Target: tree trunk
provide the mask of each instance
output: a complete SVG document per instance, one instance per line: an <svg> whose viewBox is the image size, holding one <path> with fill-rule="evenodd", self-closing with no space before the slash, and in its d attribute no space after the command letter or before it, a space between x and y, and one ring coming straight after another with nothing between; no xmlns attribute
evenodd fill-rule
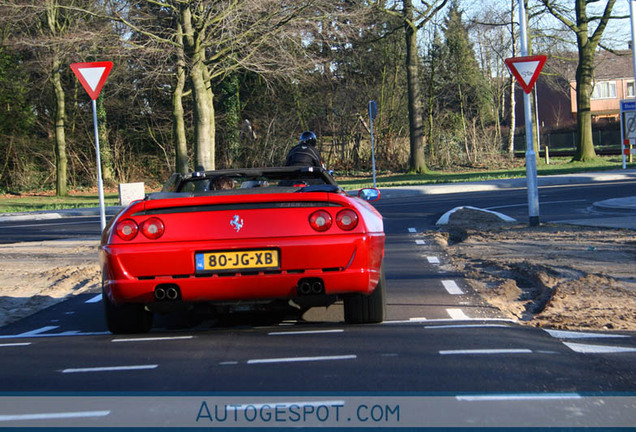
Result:
<svg viewBox="0 0 636 432"><path fill-rule="evenodd" d="M588 161L594 159L596 155L593 144L591 106L591 96L593 79L594 53L584 48L579 48L579 64L576 71L577 85L577 148L573 160L580 161Z"/></svg>
<svg viewBox="0 0 636 432"><path fill-rule="evenodd" d="M417 30L414 24L414 14L412 0L403 0L403 8L404 12L407 55L406 56L407 78L408 107L409 113L410 149L410 159L409 164L410 171L418 173L425 173L428 171L425 160L423 128L420 86L418 72L418 65L419 61L417 39Z"/></svg>
<svg viewBox="0 0 636 432"><path fill-rule="evenodd" d="M51 80L54 88L55 98L55 144L56 166L56 196L68 196L67 181L67 160L65 134L65 121L66 117L65 110L65 96L61 81L61 75L60 68L61 64L60 60L56 57L53 63L53 68Z"/></svg>
<svg viewBox="0 0 636 432"><path fill-rule="evenodd" d="M195 148L195 170L215 170L214 153L215 149L214 130L214 118L213 95L209 83L209 75L205 61L205 53L204 48L201 44L201 35L194 29L192 13L186 5L182 10L181 16L184 33L184 53L191 66L190 74L194 104Z"/></svg>
<svg viewBox="0 0 636 432"><path fill-rule="evenodd" d="M185 63L183 57L183 47L182 28L181 24L177 24L177 31L180 47L179 58L177 62L176 79L172 97L173 136L175 151L175 171L182 174L188 173L188 159L183 102L183 94L186 80Z"/></svg>
<svg viewBox="0 0 636 432"><path fill-rule="evenodd" d="M509 109L510 111L510 128L508 140L508 154L511 159L514 158L514 142L516 126L516 107L515 84L515 78L511 75L509 83L510 95ZM516 38L514 16L515 0L511 0L511 27L512 49L512 57L516 57L517 52L516 49Z"/></svg>

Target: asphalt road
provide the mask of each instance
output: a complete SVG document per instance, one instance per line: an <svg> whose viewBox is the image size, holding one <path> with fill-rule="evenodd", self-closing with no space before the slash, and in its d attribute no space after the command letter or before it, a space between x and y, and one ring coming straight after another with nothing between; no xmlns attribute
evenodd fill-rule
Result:
<svg viewBox="0 0 636 432"><path fill-rule="evenodd" d="M383 199L377 206L385 217L388 318L382 325L344 326L339 305L310 313L303 322L292 320L274 324L256 324L250 319L229 322L207 319L192 328L180 327L176 317L157 321L158 327L150 334L138 336L113 336L105 331L100 295L82 295L0 329L0 426L116 425L121 424L208 426L218 420L200 395L235 398L244 394L300 404L304 413L319 406L332 407L330 420L317 425L350 425L357 420L361 426L470 426L475 424L507 426L631 426L636 424L636 389L636 334L563 332L529 328L501 318L498 311L482 303L457 274L446 273L440 269L446 258L435 245L427 244L423 235L443 212L460 205L497 209L521 220L527 219L524 189L437 195L416 195ZM633 195L634 181L541 188L542 221L555 221L607 217L591 207L599 199ZM24 229L33 237L37 232L50 233L50 221L34 222L18 221L0 226L0 234ZM89 235L93 221L83 218L78 224L63 226L63 235ZM285 424L266 422L268 426L306 426L316 419L282 414ZM344 407L357 406L356 412L336 420L333 408L342 402ZM359 396L381 398L375 413L360 407L376 407L357 400ZM16 404L12 395L29 395L31 404ZM127 402L103 395L137 396ZM42 395L63 395L53 400L37 398ZM173 404L171 396L185 397ZM396 405L402 418L396 421ZM163 398L146 398L158 394Z"/></svg>

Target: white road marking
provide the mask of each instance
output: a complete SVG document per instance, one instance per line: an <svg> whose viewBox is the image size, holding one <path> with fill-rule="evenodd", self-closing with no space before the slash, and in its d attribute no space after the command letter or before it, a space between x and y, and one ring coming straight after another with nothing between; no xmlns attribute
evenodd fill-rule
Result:
<svg viewBox="0 0 636 432"><path fill-rule="evenodd" d="M338 333L342 333L345 331L342 329L333 329L329 330L322 330L302 331L298 331L276 332L271 332L267 334L271 336L292 335L302 335L321 334Z"/></svg>
<svg viewBox="0 0 636 432"><path fill-rule="evenodd" d="M582 344L569 342L562 342L567 346L574 351L578 353L593 354L625 353L629 353L636 352L636 348L628 347L611 346L595 345Z"/></svg>
<svg viewBox="0 0 636 432"><path fill-rule="evenodd" d="M220 362L219 365L237 365L238 363L238 361L227 361L223 362Z"/></svg>
<svg viewBox="0 0 636 432"><path fill-rule="evenodd" d="M388 325L395 324L416 323L428 321L427 320L427 319L423 317L416 317L414 318L410 318L407 320L384 321L380 324L390 324Z"/></svg>
<svg viewBox="0 0 636 432"><path fill-rule="evenodd" d="M62 373L79 373L102 372L120 371L143 370L154 369L158 367L157 363L150 365L143 365L121 366L102 367L82 368L71 368L62 370Z"/></svg>
<svg viewBox="0 0 636 432"><path fill-rule="evenodd" d="M186 336L164 337L156 337L138 338L118 339L114 339L110 342L136 342L155 341L178 340L193 339L194 336L190 335L191 336Z"/></svg>
<svg viewBox="0 0 636 432"><path fill-rule="evenodd" d="M438 257L434 256L428 256L427 259L430 264L440 264L440 261Z"/></svg>
<svg viewBox="0 0 636 432"><path fill-rule="evenodd" d="M408 228L408 232L411 233L417 233L417 232L416 228Z"/></svg>
<svg viewBox="0 0 636 432"><path fill-rule="evenodd" d="M455 320L462 320L471 319L461 310L463 309L449 308L451 309L446 309L447 312L450 317Z"/></svg>
<svg viewBox="0 0 636 432"><path fill-rule="evenodd" d="M467 328L510 328L509 326L502 324L459 324L457 325L451 325L429 326L424 326L424 328L429 329L444 329Z"/></svg>
<svg viewBox="0 0 636 432"><path fill-rule="evenodd" d="M477 401L514 401L537 400L552 400L575 399L582 399L581 395L574 393L565 393L563 394L503 394L473 395L456 396L457 401L466 401L470 402Z"/></svg>
<svg viewBox="0 0 636 432"><path fill-rule="evenodd" d="M463 295L464 291L459 287L455 281L451 280L442 280L442 284L449 294L454 295Z"/></svg>
<svg viewBox="0 0 636 432"><path fill-rule="evenodd" d="M518 323L518 321L516 320L501 318L469 318L465 321L478 322L491 322L514 323ZM426 324L444 323L452 323L457 321L451 318L445 319L428 319L428 320L424 318L420 320ZM419 319L413 321L405 320L385 321L380 324L400 324L415 323L421 319Z"/></svg>
<svg viewBox="0 0 636 432"><path fill-rule="evenodd" d="M47 326L17 335L16 337L28 337L36 335L52 330L59 328L59 326Z"/></svg>
<svg viewBox="0 0 636 432"><path fill-rule="evenodd" d="M0 344L0 347L10 347L23 346L27 346L32 344L29 342L25 343L14 343Z"/></svg>
<svg viewBox="0 0 636 432"><path fill-rule="evenodd" d="M632 336L628 335L606 334L568 331L559 330L543 329L546 332L551 336L560 339L574 339L597 338L628 338Z"/></svg>
<svg viewBox="0 0 636 432"><path fill-rule="evenodd" d="M426 242L423 240L418 240L420 239L416 240L415 239L415 243L418 245L426 245Z"/></svg>
<svg viewBox="0 0 636 432"><path fill-rule="evenodd" d="M439 353L441 355L489 355L512 354L528 354L534 352L529 349L472 349L470 350L440 350Z"/></svg>
<svg viewBox="0 0 636 432"><path fill-rule="evenodd" d="M0 421L14 421L37 420L48 420L61 419L78 418L101 417L108 416L112 411L86 411L84 412L76 412L54 413L25 414L0 415Z"/></svg>
<svg viewBox="0 0 636 432"><path fill-rule="evenodd" d="M356 355L341 355L339 356L328 356L306 357L277 358L265 359L252 359L247 361L247 364L256 364L279 363L302 362L322 361L341 360L350 360L358 358Z"/></svg>
<svg viewBox="0 0 636 432"><path fill-rule="evenodd" d="M87 304L100 302L102 299L102 294L99 294L94 297L86 301Z"/></svg>
<svg viewBox="0 0 636 432"><path fill-rule="evenodd" d="M43 338L50 337L73 336L87 336L102 335L111 334L108 332L86 332L84 333L78 330L68 331L59 333L33 334L31 332L15 335L0 335L0 339L26 338Z"/></svg>

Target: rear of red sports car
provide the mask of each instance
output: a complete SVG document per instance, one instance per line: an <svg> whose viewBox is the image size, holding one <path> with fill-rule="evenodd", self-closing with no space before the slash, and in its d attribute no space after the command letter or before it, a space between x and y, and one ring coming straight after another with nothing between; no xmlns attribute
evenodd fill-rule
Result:
<svg viewBox="0 0 636 432"><path fill-rule="evenodd" d="M100 255L103 272L103 292L107 324L112 333L148 332L152 325L152 312L186 304L206 303L216 305L261 303L269 301L291 300L298 304L319 305L340 298L344 301L346 321L352 323L381 322L384 318L384 276L383 272L384 238L382 218L374 208L362 199L347 196L322 169L284 168L277 169L212 171L181 177L164 192L152 195L127 207L110 222L103 234ZM222 177L230 178L235 186L228 190L210 191L200 185Z"/></svg>

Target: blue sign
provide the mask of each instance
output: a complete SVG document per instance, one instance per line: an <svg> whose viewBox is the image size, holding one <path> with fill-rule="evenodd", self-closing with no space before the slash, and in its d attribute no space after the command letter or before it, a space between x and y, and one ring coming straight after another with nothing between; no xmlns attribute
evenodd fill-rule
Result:
<svg viewBox="0 0 636 432"><path fill-rule="evenodd" d="M621 100L621 110L623 111L627 111L636 110L636 100Z"/></svg>

